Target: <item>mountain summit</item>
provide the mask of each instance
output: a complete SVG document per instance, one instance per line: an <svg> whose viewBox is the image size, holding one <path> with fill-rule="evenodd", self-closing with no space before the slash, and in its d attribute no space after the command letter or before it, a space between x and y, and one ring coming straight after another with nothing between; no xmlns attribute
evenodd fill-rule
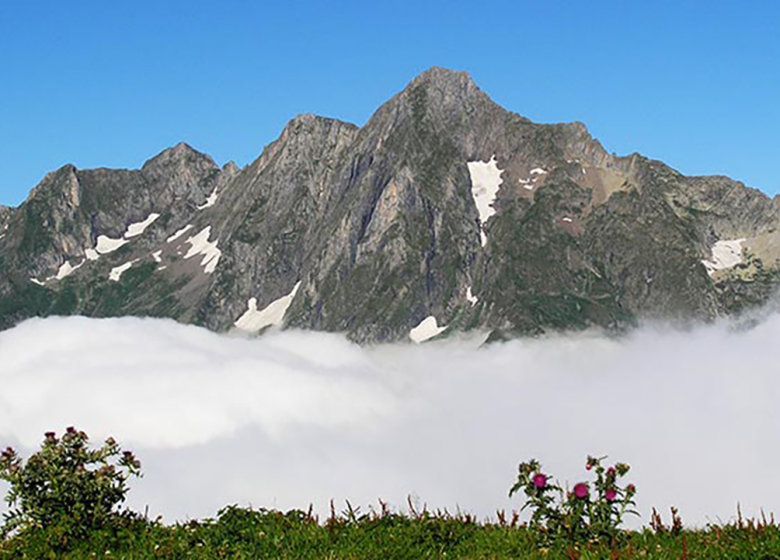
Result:
<svg viewBox="0 0 780 560"><path fill-rule="evenodd" d="M780 210L778 201L725 177L685 177L662 163L636 155L620 157L607 153L581 123L540 125L496 105L465 73L432 67L378 109L364 127L313 115L296 116L253 163L241 170L232 163L222 167L184 143L168 149L135 170L80 170L70 165L48 174L18 209L0 208L0 327L7 328L32 316L63 315L168 317L222 331L237 329L258 333L271 326L343 332L358 342L421 340L476 329L500 338L591 327L620 331L646 318L678 321L709 320L764 304L780 281Z"/></svg>

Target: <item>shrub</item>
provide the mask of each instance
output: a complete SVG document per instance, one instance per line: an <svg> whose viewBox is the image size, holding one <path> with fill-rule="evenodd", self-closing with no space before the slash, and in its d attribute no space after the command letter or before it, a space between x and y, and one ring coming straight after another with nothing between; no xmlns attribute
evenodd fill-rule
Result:
<svg viewBox="0 0 780 560"><path fill-rule="evenodd" d="M572 489L566 491L542 470L540 463L534 460L520 464L517 482L510 488L509 497L521 490L526 494L526 500L522 508L532 510L530 526L553 538L564 537L572 540L613 539L617 536L625 513L639 514L633 509L636 490L632 483L622 487L619 481L631 468L623 462L606 468L601 464L606 457L597 458L588 456L585 469L595 474L596 478L592 483L582 481L576 483Z"/></svg>
<svg viewBox="0 0 780 560"><path fill-rule="evenodd" d="M8 448L0 454L0 479L10 483L10 489L5 498L10 510L5 516L3 530L4 534L32 529L46 529L55 528L66 537L85 536L90 530L103 527L118 513L113 509L125 500L129 476L140 476L140 463L130 451L123 451L112 437L97 449L90 449L88 435L71 427L59 439L54 432L47 432L40 450L32 455L25 463L13 448Z"/></svg>

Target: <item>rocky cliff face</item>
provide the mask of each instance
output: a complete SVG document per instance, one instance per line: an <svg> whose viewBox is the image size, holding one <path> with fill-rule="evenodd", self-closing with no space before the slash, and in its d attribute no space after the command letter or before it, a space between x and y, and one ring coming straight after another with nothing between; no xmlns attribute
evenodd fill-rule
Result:
<svg viewBox="0 0 780 560"><path fill-rule="evenodd" d="M5 226L13 211L11 208L4 206L0 205L0 231L5 231Z"/></svg>
<svg viewBox="0 0 780 560"><path fill-rule="evenodd" d="M0 212L0 326L8 327L29 316L78 313L92 316L135 315L164 316L222 331L237 327L254 333L275 325L346 333L356 341L422 340L463 330L491 331L496 338L594 326L620 330L647 318L683 321L710 319L763 304L778 284L780 203L725 177L685 177L663 164L637 155L618 157L607 153L582 124L539 125L497 106L465 73L435 68L420 75L376 112L364 127L310 115L296 117L254 163L241 170L231 163L220 169L210 158L181 143L152 159L139 170L78 170L70 165L47 175L18 209Z"/></svg>

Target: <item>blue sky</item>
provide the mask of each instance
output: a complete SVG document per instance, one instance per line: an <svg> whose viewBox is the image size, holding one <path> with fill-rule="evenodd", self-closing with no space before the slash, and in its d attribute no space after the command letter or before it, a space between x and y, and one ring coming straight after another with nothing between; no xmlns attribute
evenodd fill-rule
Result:
<svg viewBox="0 0 780 560"><path fill-rule="evenodd" d="M636 151L665 161L686 174L726 174L771 194L779 193L780 127L780 2L746 1L563 2L558 0L472 1L253 1L187 2L178 0L118 2L68 0L26 2L9 0L0 3L0 204L18 205L45 173L70 161L80 167L136 167L164 148L184 140L222 163L232 159L241 165L251 162L296 113L311 112L363 124L377 107L424 69L436 65L469 71L479 86L499 103L538 122L583 121L608 150L623 154Z"/></svg>

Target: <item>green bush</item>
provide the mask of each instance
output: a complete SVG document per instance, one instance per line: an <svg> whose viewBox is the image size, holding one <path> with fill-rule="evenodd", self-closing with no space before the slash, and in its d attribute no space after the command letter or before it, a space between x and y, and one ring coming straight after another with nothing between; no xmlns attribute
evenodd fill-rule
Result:
<svg viewBox="0 0 780 560"><path fill-rule="evenodd" d="M40 450L32 455L25 463L15 450L9 447L0 454L0 478L11 485L5 499L10 511L4 515L3 535L39 529L46 530L53 529L65 539L82 537L94 529L102 528L119 515L115 508L124 501L128 489L127 480L132 476L140 476L140 463L130 451L123 451L113 438L108 438L100 448L90 449L88 435L71 427L59 439L54 432L47 432Z"/></svg>

